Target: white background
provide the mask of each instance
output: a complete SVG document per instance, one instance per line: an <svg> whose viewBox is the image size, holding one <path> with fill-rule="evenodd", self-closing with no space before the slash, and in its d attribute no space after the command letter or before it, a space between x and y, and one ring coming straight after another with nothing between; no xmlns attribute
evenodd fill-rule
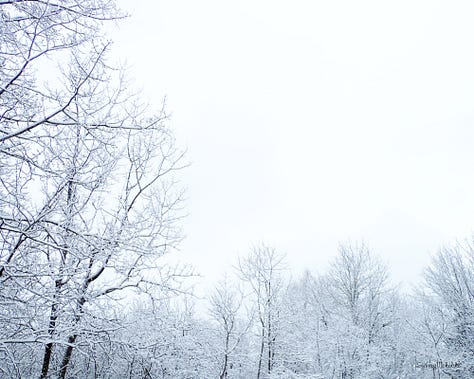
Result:
<svg viewBox="0 0 474 379"><path fill-rule="evenodd" d="M190 0L120 1L119 6L132 15L113 34L116 56L128 62L132 76L149 102L159 106L164 95L180 145L188 147L187 158L193 165L183 173L183 183L187 188L187 217L183 225L187 237L181 247L180 259L190 260L211 284L254 244L263 241L284 253L295 277L304 269L321 272L335 253L339 242L363 240L391 266L392 276L395 282L416 283L430 256L444 243L470 236L474 223L474 4L470 1L331 1Z"/></svg>

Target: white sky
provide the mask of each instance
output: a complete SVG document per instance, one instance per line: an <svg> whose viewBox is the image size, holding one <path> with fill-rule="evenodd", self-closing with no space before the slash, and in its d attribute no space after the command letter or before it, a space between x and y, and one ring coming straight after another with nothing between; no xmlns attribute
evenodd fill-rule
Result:
<svg viewBox="0 0 474 379"><path fill-rule="evenodd" d="M118 4L133 15L115 36L115 53L130 64L132 74L150 102L159 106L164 94L180 144L187 147L192 167L182 174L187 190L189 218L183 224L187 237L181 251L211 283L254 243L264 241L286 254L295 275L305 268L322 272L341 241L362 239L389 264L396 281L416 282L425 263L441 244L469 236L474 228L474 21L473 1L370 1L186 0L122 1Z"/></svg>

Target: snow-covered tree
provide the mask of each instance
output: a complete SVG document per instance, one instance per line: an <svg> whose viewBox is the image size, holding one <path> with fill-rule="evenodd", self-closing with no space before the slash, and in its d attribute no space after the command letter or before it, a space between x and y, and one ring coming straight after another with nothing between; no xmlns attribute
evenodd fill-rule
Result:
<svg viewBox="0 0 474 379"><path fill-rule="evenodd" d="M219 343L218 355L217 359L221 368L219 375L219 379L233 377L234 372L239 370L239 364L238 360L243 358L237 356L242 340L249 331L252 320L250 316L242 312L244 307L244 294L235 283L231 283L229 277L225 276L217 285L210 298L210 312L211 318L217 323L216 332Z"/></svg>
<svg viewBox="0 0 474 379"><path fill-rule="evenodd" d="M474 246L471 240L441 249L433 258L431 264L425 271L425 282L422 295L419 296L424 310L421 324L424 338L433 353L431 358L437 361L458 363L457 367L449 367L435 368L439 371L457 378L472 378L474 373Z"/></svg>
<svg viewBox="0 0 474 379"><path fill-rule="evenodd" d="M150 112L129 89L121 71L112 68L107 60L108 42L99 34L102 21L118 17L111 1L61 2L39 1L1 1L0 101L0 345L3 356L2 374L8 377L69 377L79 370L84 376L81 354L101 342L107 343L110 332L117 328L116 320L104 318L105 310L120 306L123 298L129 293L145 292L153 296L155 289L173 288L173 279L181 272L169 271L158 259L172 249L180 239L178 222L181 196L174 173L182 166L172 133L167 126L164 111ZM45 63L61 66L45 85L37 76Z"/></svg>
<svg viewBox="0 0 474 379"><path fill-rule="evenodd" d="M238 267L241 279L248 283L250 287L253 301L256 309L256 321L258 325L259 343L257 363L257 379L270 376L272 371L276 364L276 358L279 337L280 309L281 295L284 288L282 271L285 267L283 262L284 256L278 253L275 249L265 245L261 245L253 248L247 257L240 260Z"/></svg>

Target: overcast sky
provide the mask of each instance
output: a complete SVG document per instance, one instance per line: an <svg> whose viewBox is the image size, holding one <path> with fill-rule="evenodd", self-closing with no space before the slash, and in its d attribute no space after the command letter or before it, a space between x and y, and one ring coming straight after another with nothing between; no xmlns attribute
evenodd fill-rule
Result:
<svg viewBox="0 0 474 379"><path fill-rule="evenodd" d="M295 275L305 269L322 272L342 241L363 240L390 265L394 280L416 282L429 257L443 243L468 237L474 229L474 3L470 1L371 1L185 0L123 1L118 4L132 15L115 34L115 53L131 65L131 74L150 102L159 105L164 95L180 145L186 146L192 166L183 173L189 215L183 225L186 236L180 255L194 263L198 270L212 282L254 244L263 241L288 255L287 260Z"/></svg>

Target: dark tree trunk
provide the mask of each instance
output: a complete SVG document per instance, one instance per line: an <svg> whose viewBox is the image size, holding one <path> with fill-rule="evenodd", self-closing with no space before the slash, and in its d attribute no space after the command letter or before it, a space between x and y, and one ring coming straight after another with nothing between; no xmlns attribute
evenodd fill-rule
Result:
<svg viewBox="0 0 474 379"><path fill-rule="evenodd" d="M68 338L68 345L62 361L60 371L59 378L61 379L65 379L66 377L67 369L71 359L73 350L74 348L74 342L75 344L77 338L77 334L73 335Z"/></svg>
<svg viewBox="0 0 474 379"><path fill-rule="evenodd" d="M53 342L48 342L45 347L43 358L43 362L42 366L40 379L44 379L47 378L48 374L54 346ZM48 328L48 334L51 340L53 336L56 329L56 324L58 316L59 306L57 302L57 298L55 297L54 302L51 306L50 316ZM62 284L61 280L57 279L55 283L55 288L56 296L59 292L61 290Z"/></svg>
<svg viewBox="0 0 474 379"><path fill-rule="evenodd" d="M257 379L260 379L262 364L264 350L265 340L265 328L263 324L262 327L262 336L260 350L258 366Z"/></svg>

